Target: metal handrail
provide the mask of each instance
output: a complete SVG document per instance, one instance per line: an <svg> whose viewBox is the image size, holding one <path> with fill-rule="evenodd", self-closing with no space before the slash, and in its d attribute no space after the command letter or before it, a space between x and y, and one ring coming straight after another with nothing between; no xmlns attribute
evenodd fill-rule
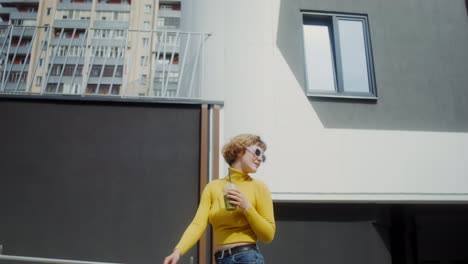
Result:
<svg viewBox="0 0 468 264"><path fill-rule="evenodd" d="M80 43L72 41L77 34L73 29L72 40L65 41L64 28L51 26L35 26L30 47L26 55L34 65L21 64L15 65L15 61L8 60L10 54L16 55L18 47L13 48L11 41L13 36L13 25L7 28L1 28L5 33L4 41L0 45L2 58L6 58L0 67L0 94L34 95L38 94L59 95L74 94L75 84L79 84L81 96L104 96L127 98L172 98L176 100L187 99L202 99L204 94L203 88L204 71L205 43L212 33L157 30L125 29L125 37L119 45L112 44L112 38L100 36L96 37L93 30L101 30L90 27L86 29L85 34ZM108 53L111 47L117 47L124 48L125 56L109 54L98 56L92 53L95 48L104 48ZM72 60L66 56L58 54L54 51L61 49L69 53L71 47L77 47L85 52ZM93 77L91 71L94 64L101 65L100 74L97 79ZM114 66L114 74L104 77L105 65ZM143 36L150 41L147 48L142 49L139 41ZM139 66L137 58L146 58L145 64ZM174 36L175 44L167 40L169 35ZM108 90L99 91L100 86L105 84ZM70 72L67 67L75 64L74 70ZM170 58L168 65L158 62L166 60ZM119 77L114 75L121 66ZM18 31L21 27L15 25L14 30ZM31 27L23 27L23 32ZM31 55L39 49L39 54ZM52 74L60 66L59 72ZM145 65L147 60L151 61L149 65ZM54 32L61 32L57 37ZM17 70L18 66L22 66L21 70ZM23 81L20 76L26 76ZM76 71L79 64L80 70ZM15 74L21 74L17 78ZM38 47L39 43L44 46ZM15 87L11 86L15 82Z"/></svg>
<svg viewBox="0 0 468 264"><path fill-rule="evenodd" d="M122 264L120 263L102 262L84 261L74 260L60 259L48 258L30 257L22 256L4 255L0 254L0 260L7 260L16 261L29 262L44 263L65 264Z"/></svg>

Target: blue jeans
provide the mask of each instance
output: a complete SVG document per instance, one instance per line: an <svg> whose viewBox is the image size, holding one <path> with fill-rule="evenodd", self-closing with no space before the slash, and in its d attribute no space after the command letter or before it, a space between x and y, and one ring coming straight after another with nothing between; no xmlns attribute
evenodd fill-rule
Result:
<svg viewBox="0 0 468 264"><path fill-rule="evenodd" d="M220 259L216 259L216 264L264 264L264 259L262 254L256 249L253 249L249 250L234 254L227 256L224 257Z"/></svg>

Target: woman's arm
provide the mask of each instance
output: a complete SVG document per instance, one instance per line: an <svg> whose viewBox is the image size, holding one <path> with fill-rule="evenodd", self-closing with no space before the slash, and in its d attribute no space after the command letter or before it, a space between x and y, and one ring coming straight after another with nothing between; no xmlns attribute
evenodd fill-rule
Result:
<svg viewBox="0 0 468 264"><path fill-rule="evenodd" d="M251 206L246 209L244 213L251 227L259 239L264 242L268 243L272 241L274 237L276 227L274 217L274 213L273 204L270 192L267 187L267 186L262 183L259 183L258 189L257 204L256 208Z"/></svg>
<svg viewBox="0 0 468 264"><path fill-rule="evenodd" d="M275 232L275 222L274 218L273 205L270 192L266 186L262 182L257 182L256 186L256 208L253 208L249 202L240 190L228 190L229 198L233 200L232 203L235 205L239 206L239 209L242 210L251 227L259 239L267 243L272 242Z"/></svg>
<svg viewBox="0 0 468 264"><path fill-rule="evenodd" d="M208 219L209 213L211 206L211 195L208 186L208 184L203 191L202 195L197 212L191 223L187 228L181 238L179 242L176 246L175 249L180 251L180 255L184 254L198 241L205 230L208 223Z"/></svg>

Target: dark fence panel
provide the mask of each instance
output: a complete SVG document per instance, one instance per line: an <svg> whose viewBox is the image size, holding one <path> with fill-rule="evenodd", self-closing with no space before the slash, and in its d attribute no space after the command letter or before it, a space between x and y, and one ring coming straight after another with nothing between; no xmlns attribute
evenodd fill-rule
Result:
<svg viewBox="0 0 468 264"><path fill-rule="evenodd" d="M0 242L3 246L3 254L109 262L136 263L159 263L170 252L193 215L198 204L199 176L200 105L185 105L145 103L68 101L0 98ZM191 255L197 259L195 247L183 258L182 263L188 263Z"/></svg>

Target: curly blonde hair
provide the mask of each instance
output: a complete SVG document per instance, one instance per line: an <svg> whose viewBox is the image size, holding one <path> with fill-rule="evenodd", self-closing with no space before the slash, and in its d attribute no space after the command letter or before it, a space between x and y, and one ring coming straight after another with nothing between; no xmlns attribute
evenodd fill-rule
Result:
<svg viewBox="0 0 468 264"><path fill-rule="evenodd" d="M241 134L236 136L223 146L222 150L222 154L226 162L230 165L235 161L239 154L243 154L245 152L245 148L253 145L257 145L265 151L266 151L267 147L266 143L257 135L249 134Z"/></svg>

